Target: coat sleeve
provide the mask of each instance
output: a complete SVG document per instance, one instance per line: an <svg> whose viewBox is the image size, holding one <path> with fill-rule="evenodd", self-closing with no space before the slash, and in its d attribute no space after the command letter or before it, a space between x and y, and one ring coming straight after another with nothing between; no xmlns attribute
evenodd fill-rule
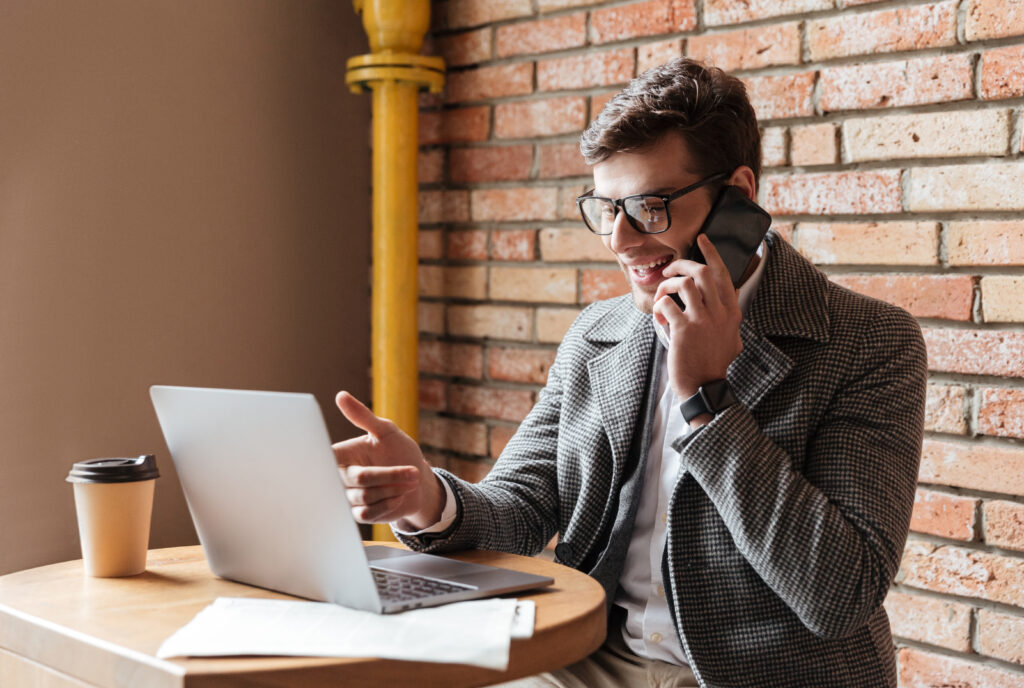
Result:
<svg viewBox="0 0 1024 688"><path fill-rule="evenodd" d="M451 527L442 533L411 536L395 532L400 541L414 549L431 552L475 548L509 552L533 556L540 552L558 530L558 498L557 449L562 397L562 367L567 357L564 343L549 373L547 384L541 391L537 402L506 447L486 478L479 484L470 483L440 469L434 471L450 484L457 501L457 516Z"/></svg>
<svg viewBox="0 0 1024 688"><path fill-rule="evenodd" d="M844 637L864 625L881 604L896 573L908 533L920 457L927 372L925 347L917 323L904 312L892 308L863 333L856 356L858 372L836 392L819 425L808 439L802 470L796 470L791 456L762 432L751 412L741 404L733 405L679 446L683 465L695 478L723 519L737 548L764 581L815 635L830 638Z"/></svg>

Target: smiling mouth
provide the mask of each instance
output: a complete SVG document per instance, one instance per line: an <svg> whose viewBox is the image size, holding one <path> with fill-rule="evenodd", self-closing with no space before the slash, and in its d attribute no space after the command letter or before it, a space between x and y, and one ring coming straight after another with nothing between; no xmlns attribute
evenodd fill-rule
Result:
<svg viewBox="0 0 1024 688"><path fill-rule="evenodd" d="M632 265L628 266L630 271L640 279L650 276L652 272L659 271L665 267L671 260L670 255L657 261L643 264Z"/></svg>

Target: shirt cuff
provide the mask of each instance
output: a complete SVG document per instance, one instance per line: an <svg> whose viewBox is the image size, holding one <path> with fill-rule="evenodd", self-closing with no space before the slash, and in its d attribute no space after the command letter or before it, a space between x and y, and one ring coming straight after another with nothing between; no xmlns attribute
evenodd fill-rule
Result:
<svg viewBox="0 0 1024 688"><path fill-rule="evenodd" d="M457 513L457 503L452 489L448 481L440 478L439 479L445 489L445 504L439 521L428 527L418 531L404 531L397 528L396 523L392 522L390 525L393 531L401 535L414 537L425 534L442 532L450 527L455 520Z"/></svg>

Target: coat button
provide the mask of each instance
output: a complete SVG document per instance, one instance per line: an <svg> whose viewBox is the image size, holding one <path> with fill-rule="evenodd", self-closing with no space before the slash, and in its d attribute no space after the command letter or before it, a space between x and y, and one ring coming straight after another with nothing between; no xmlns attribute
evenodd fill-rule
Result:
<svg viewBox="0 0 1024 688"><path fill-rule="evenodd" d="M573 550L569 543L561 542L556 545L554 552L557 558L562 561L568 561L572 559L573 555Z"/></svg>

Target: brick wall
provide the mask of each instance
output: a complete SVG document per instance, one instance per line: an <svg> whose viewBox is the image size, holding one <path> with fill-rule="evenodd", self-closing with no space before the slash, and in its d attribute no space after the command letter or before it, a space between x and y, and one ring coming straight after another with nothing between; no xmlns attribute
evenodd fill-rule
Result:
<svg viewBox="0 0 1024 688"><path fill-rule="evenodd" d="M535 399L561 337L584 304L626 292L626 285L603 246L579 224L573 200L591 181L577 150L577 136L617 88L648 67L680 54L711 61L744 77L764 129L765 170L760 197L786 238L841 285L899 304L919 318L929 349L927 431L911 537L897 582L886 603L897 636L901 686L1024 687L1024 280L1024 122L1024 0L944 0L933 2L850 0L649 0L641 2L561 0L436 0L431 50L444 56L450 68L445 94L421 100L420 217L421 438L431 460L474 480L483 476Z"/></svg>

